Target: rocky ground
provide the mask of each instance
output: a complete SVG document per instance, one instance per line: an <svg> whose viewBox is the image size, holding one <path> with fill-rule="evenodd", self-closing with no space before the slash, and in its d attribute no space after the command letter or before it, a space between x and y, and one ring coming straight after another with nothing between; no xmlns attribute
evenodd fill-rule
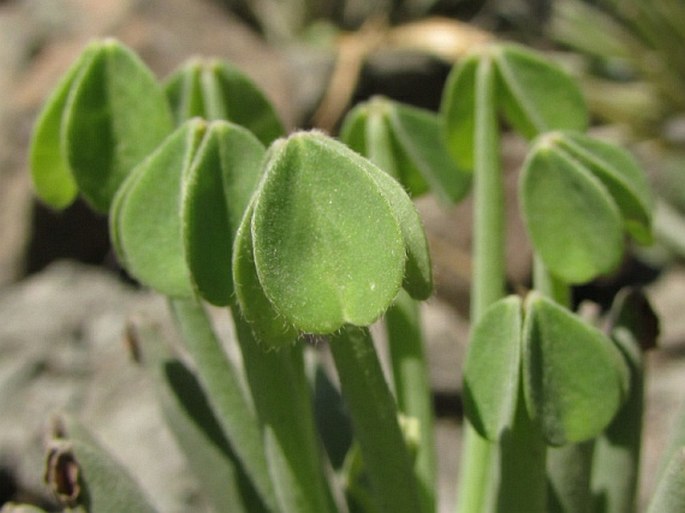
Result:
<svg viewBox="0 0 685 513"><path fill-rule="evenodd" d="M33 201L26 163L26 150L33 120L42 100L88 39L111 34L135 48L157 74L163 77L192 54L227 57L255 79L273 101L289 127L306 124L325 90L332 63L331 54L269 46L252 31L209 0L0 0L0 298L0 503L11 498L25 498L46 504L49 499L42 484L42 438L51 413L66 409L75 412L134 473L163 512L207 511L197 488L160 417L151 384L143 371L133 363L122 342L126 322L133 316L145 316L164 326L170 325L164 302L155 295L121 281L107 241L106 222L78 204L61 215L50 212ZM458 462L460 367L468 331L467 315L469 271L470 211L468 203L446 210L426 199L419 204L429 232L439 291L424 307L425 328L428 335L430 370L439 415L438 434L441 474L441 511L450 511ZM648 286L648 294L662 320L661 348L649 356L648 367L644 491L650 491L660 454L683 401L685 385L685 318L682 314L685 291L685 268L669 263ZM513 286L524 286L528 277L530 255L514 205L511 201L509 251L512 256L509 273ZM368 91L387 73L397 80L397 62L365 72L376 80L363 84ZM444 69L413 60L411 73L428 69L431 81L444 75ZM521 158L516 143L507 146L507 161L513 164ZM512 191L516 177L513 171L506 176Z"/></svg>

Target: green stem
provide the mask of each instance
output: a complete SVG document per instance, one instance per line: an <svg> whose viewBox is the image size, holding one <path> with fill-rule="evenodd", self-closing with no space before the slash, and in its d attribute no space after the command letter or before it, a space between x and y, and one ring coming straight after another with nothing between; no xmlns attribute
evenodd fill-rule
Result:
<svg viewBox="0 0 685 513"><path fill-rule="evenodd" d="M250 328L242 317L238 308L234 306L233 315L237 336L241 349L246 376L264 435L264 446L269 469L279 503L284 513L328 513L338 511L323 471L321 449L316 430L310 389L305 374L302 350L302 344L295 343L290 347L269 351L259 346Z"/></svg>
<svg viewBox="0 0 685 513"><path fill-rule="evenodd" d="M495 71L493 61L484 54L476 73L474 173L474 220L473 275L471 309L471 321L475 324L488 306L502 297L505 292L506 273L505 260L505 245L504 185L499 150L499 131L497 113ZM494 445L480 437L468 422L465 427L464 447L462 455L457 511L461 513L482 513L486 511L493 487L495 456Z"/></svg>
<svg viewBox="0 0 685 513"><path fill-rule="evenodd" d="M174 317L179 326L185 342L185 346L196 365L199 380L208 398L220 424L247 473L265 504L272 511L278 511L276 497L271 480L263 446L260 426L249 400L241 385L239 374L227 356L215 334L202 306L195 300L172 299L170 302Z"/></svg>
<svg viewBox="0 0 685 513"><path fill-rule="evenodd" d="M499 447L499 481L496 512L501 513L547 513L547 490L546 467L548 452L539 423L530 418L524 399L523 385L521 381L517 397L514 421L512 427L501 437ZM537 272L537 265L535 279L544 279L544 287L550 291L561 289L551 275Z"/></svg>
<svg viewBox="0 0 685 513"><path fill-rule="evenodd" d="M566 308L570 308L571 304L571 289L567 283L550 273L540 258L536 255L533 262L533 281L534 289L538 291L553 300L560 305Z"/></svg>
<svg viewBox="0 0 685 513"><path fill-rule="evenodd" d="M473 280L471 307L471 317L476 323L490 305L504 296L506 280L505 249L505 199L503 173L500 154L500 144L499 129L496 106L496 90L494 65L491 60L484 58L479 65L476 78L476 99L474 187Z"/></svg>
<svg viewBox="0 0 685 513"><path fill-rule="evenodd" d="M386 313L385 319L387 327L391 361L396 394L399 410L407 416L417 419L419 423L419 444L415 466L416 473L420 488L424 512L435 512L436 455L435 451L433 403L424 352L419 305L403 291L397 301Z"/></svg>
<svg viewBox="0 0 685 513"><path fill-rule="evenodd" d="M421 511L421 501L408 450L398 423L396 405L385 379L368 329L347 326L331 337L330 346L341 384L342 393L351 415L355 436L358 441L369 480L380 510L384 513L415 513Z"/></svg>

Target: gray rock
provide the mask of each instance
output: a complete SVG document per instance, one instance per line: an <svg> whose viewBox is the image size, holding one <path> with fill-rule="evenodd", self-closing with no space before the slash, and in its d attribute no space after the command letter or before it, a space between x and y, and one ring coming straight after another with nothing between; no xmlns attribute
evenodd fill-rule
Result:
<svg viewBox="0 0 685 513"><path fill-rule="evenodd" d="M189 475L185 463L163 421L158 410L155 392L148 375L133 363L123 343L126 323L133 316L145 318L164 326L170 323L164 301L156 295L126 286L105 271L72 263L59 263L17 285L0 289L0 437L0 460L12 466L21 487L37 493L46 493L41 481L43 472L43 442L46 426L55 412L67 411L76 415L133 474L162 512L203 511L196 484Z"/></svg>

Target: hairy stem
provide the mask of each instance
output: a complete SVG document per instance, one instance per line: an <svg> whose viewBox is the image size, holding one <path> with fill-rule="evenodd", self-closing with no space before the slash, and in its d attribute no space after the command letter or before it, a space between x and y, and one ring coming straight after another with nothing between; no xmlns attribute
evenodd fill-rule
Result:
<svg viewBox="0 0 685 513"><path fill-rule="evenodd" d="M195 300L172 299L171 304L172 311L179 326L185 342L185 346L196 365L199 380L208 398L222 428L263 501L271 511L278 511L276 498L263 447L261 431L257 417L241 384L239 374L224 351L201 304Z"/></svg>
<svg viewBox="0 0 685 513"><path fill-rule="evenodd" d="M421 513L421 501L411 459L398 423L397 408L384 376L368 329L347 326L330 338L330 346L341 384L342 393L351 415L355 436L358 441L365 467L379 510L384 513Z"/></svg>
<svg viewBox="0 0 685 513"><path fill-rule="evenodd" d="M385 317L388 334L391 361L396 395L399 409L404 415L417 419L419 424L419 444L416 460L415 468L424 508L428 512L435 511L436 456L435 451L433 403L425 358L421 328L419 305L403 291L396 303L388 310Z"/></svg>
<svg viewBox="0 0 685 513"><path fill-rule="evenodd" d="M267 462L281 510L285 513L330 513L337 510L323 470L321 448L315 425L312 400L304 369L302 346L294 340L292 346L270 351L260 346L254 337L251 329L241 315L238 308L233 308L233 317L237 336L241 349L246 376L262 430Z"/></svg>
<svg viewBox="0 0 685 513"><path fill-rule="evenodd" d="M499 149L499 131L497 115L495 73L493 61L484 55L479 64L476 76L474 194L474 221L473 274L471 308L471 322L475 324L488 306L502 297L505 291L505 275L504 188ZM475 430L467 423L465 427L464 446L462 456L457 509L458 513L485 513L493 488L495 446L479 436Z"/></svg>

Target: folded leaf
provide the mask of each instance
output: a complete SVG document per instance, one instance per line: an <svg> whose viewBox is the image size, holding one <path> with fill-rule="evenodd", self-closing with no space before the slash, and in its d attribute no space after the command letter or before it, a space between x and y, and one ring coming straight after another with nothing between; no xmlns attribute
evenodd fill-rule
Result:
<svg viewBox="0 0 685 513"><path fill-rule="evenodd" d="M252 204L247 210L237 233L233 251L233 278L236 295L242 315L251 327L257 341L273 347L279 347L293 344L299 333L278 313L263 291L255 266L251 227L254 209Z"/></svg>
<svg viewBox="0 0 685 513"><path fill-rule="evenodd" d="M383 172L340 143L316 133L291 136L275 151L265 172L265 178L256 198L252 226L255 265L262 288L276 310L300 331L315 333L331 333L346 323L358 325L369 325L390 305L402 282L405 265L404 240L396 213L370 174Z"/></svg>
<svg viewBox="0 0 685 513"><path fill-rule="evenodd" d="M206 130L206 122L196 119L188 122L171 135L162 145L131 174L129 183L124 184L114 202L112 228L115 245L123 255L123 259L129 272L140 281L166 295L177 297L187 297L194 294L185 257L180 213L182 188L184 177ZM231 270L227 261L226 268L227 273Z"/></svg>
<svg viewBox="0 0 685 513"><path fill-rule="evenodd" d="M186 260L195 286L202 297L214 305L229 305L234 292L231 267L233 242L242 218L261 173L265 148L247 129L224 121L216 121L209 124L207 132L194 158L185 181L181 208L182 226Z"/></svg>
<svg viewBox="0 0 685 513"><path fill-rule="evenodd" d="M648 244L652 243L651 223L652 219L653 201L646 175L629 153L615 145L601 141L579 133L571 132L564 132L554 139L554 144L587 167L604 185L609 191L621 211L627 232L639 243Z"/></svg>
<svg viewBox="0 0 685 513"><path fill-rule="evenodd" d="M248 77L231 64L220 60L201 61L193 60L170 76L166 81L165 90L178 123L196 116L211 120L226 120L248 128L265 146L284 135L284 128L273 107L266 97Z"/></svg>
<svg viewBox="0 0 685 513"><path fill-rule="evenodd" d="M420 175L430 185L430 190L445 202L456 203L464 197L470 189L471 176L469 172L458 167L452 159L443 140L441 118L429 111L393 102L393 108L389 113L390 122L393 129L393 135L400 150L406 155L405 160L415 167Z"/></svg>
<svg viewBox="0 0 685 513"><path fill-rule="evenodd" d="M409 106L377 96L368 102L356 106L345 119L341 132L341 139L353 149L368 158L375 164L398 181L411 196L416 197L430 191L446 202L456 202L468 192L470 183L470 174L459 169L453 161L442 138L440 117L430 111Z"/></svg>
<svg viewBox="0 0 685 513"><path fill-rule="evenodd" d="M72 87L62 123L64 151L81 194L96 209L103 212L107 211L118 188L131 170L153 151L172 130L171 114L163 93L152 74L133 52L113 39L95 42L88 51L94 54L86 60Z"/></svg>
<svg viewBox="0 0 685 513"><path fill-rule="evenodd" d="M473 330L470 341L464 369L464 402L465 412L470 422L480 435L491 441L498 441L504 432L512 426L518 397L521 360L522 328L523 323L521 298L514 296L510 296L495 303L485 311Z"/></svg>
<svg viewBox="0 0 685 513"><path fill-rule="evenodd" d="M502 105L505 116L515 129L529 139L549 130L563 129L585 130L588 124L588 113L580 89L570 76L548 59L524 47L511 44L493 46L492 53L495 60L500 86Z"/></svg>
<svg viewBox="0 0 685 513"><path fill-rule="evenodd" d="M608 337L567 310L534 292L528 296L525 306L526 311L523 336L523 381L526 404L531 417L540 423L547 442L552 445L561 445L587 440L595 437L607 427L621 406L626 394L627 368L620 351Z"/></svg>
<svg viewBox="0 0 685 513"><path fill-rule="evenodd" d="M63 143L62 132L63 120L69 97L74 85L79 79L88 62L97 51L94 45L87 47L77 60L73 63L46 102L36 122L32 136L29 157L32 178L38 197L51 206L59 209L64 208L71 204L78 194L78 189L71 170Z"/></svg>
<svg viewBox="0 0 685 513"><path fill-rule="evenodd" d="M413 196L419 196L427 191L427 184L415 166L409 161L393 134L393 127L390 122L389 115L394 108L394 103L382 97L376 97L369 101L357 105L346 118L341 129L341 140L353 149L370 160L377 166L396 180L401 183L405 190Z"/></svg>
<svg viewBox="0 0 685 513"><path fill-rule="evenodd" d="M613 270L619 263L624 250L623 223L618 206L603 183L584 166L542 139L532 151L524 166L520 179L520 193L523 216L535 250L551 272L568 283L582 283Z"/></svg>
<svg viewBox="0 0 685 513"><path fill-rule="evenodd" d="M459 168L468 171L473 171L474 165L475 121L475 89L476 75L480 60L480 55L472 54L466 58L455 67L450 74L444 89L441 106L441 114L443 121L443 134L447 148Z"/></svg>

